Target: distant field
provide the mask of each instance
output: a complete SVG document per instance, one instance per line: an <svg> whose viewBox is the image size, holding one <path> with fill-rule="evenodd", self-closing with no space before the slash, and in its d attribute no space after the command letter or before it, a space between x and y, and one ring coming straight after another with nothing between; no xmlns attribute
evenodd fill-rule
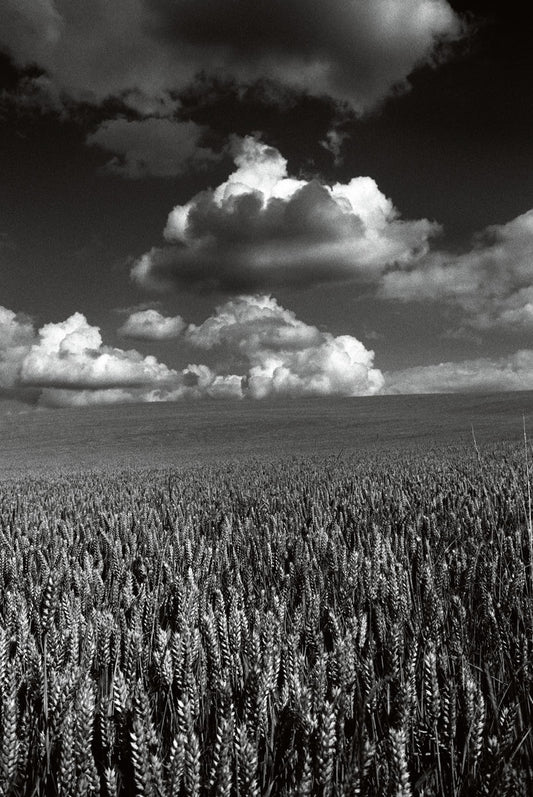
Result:
<svg viewBox="0 0 533 797"><path fill-rule="evenodd" d="M327 456L360 451L421 447L426 449L447 444L472 447L472 425L479 445L520 440L523 433L523 414L529 431L533 414L533 392L486 395L397 396L345 399L307 399L252 402L205 401L194 403L159 404L16 412L0 415L1 474L8 475L22 471L79 470L104 468L178 466L221 460L241 461L250 457L268 459L298 455Z"/></svg>

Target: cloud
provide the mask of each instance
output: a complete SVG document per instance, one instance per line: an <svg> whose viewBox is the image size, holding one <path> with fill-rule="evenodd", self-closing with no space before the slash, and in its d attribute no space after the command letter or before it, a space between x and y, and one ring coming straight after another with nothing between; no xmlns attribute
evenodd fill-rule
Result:
<svg viewBox="0 0 533 797"><path fill-rule="evenodd" d="M37 341L31 345L22 362L20 370L20 383L24 386L62 388L79 390L88 389L92 390L116 388L137 387L147 385L167 384L176 378L177 374L151 356L144 357L134 350L125 351L103 345L99 329L89 325L82 313L75 313L63 322L45 324L39 332Z"/></svg>
<svg viewBox="0 0 533 797"><path fill-rule="evenodd" d="M0 43L4 44L14 56L18 57L21 63L25 64L45 61L49 52L59 43L63 27L63 19L56 7L53 0L3 0L0 9Z"/></svg>
<svg viewBox="0 0 533 797"><path fill-rule="evenodd" d="M362 2L299 0L273 0L269 3L225 0L93 0L4 0L0 7L0 40L21 66L33 62L44 68L60 89L79 99L93 98L99 101L110 95L120 96L144 113L168 112L173 106L173 93L189 85L199 72L233 80L243 86L264 78L315 96L327 95L362 112L380 102L391 90L407 86L407 78L416 66L433 61L438 43L453 41L463 33L463 25L446 0L366 0Z"/></svg>
<svg viewBox="0 0 533 797"><path fill-rule="evenodd" d="M123 325L119 328L118 332L121 336L141 340L166 340L177 338L184 329L186 325L181 316L170 317L166 317L154 309L147 309L132 312Z"/></svg>
<svg viewBox="0 0 533 797"><path fill-rule="evenodd" d="M496 313L480 315L477 320L477 326L481 328L487 328L495 326L523 331L533 331L533 284L515 291L504 299L499 301Z"/></svg>
<svg viewBox="0 0 533 797"><path fill-rule="evenodd" d="M0 43L20 66L35 64L44 69L57 90L78 101L100 102L110 96L122 97L131 107L147 113L170 112L177 106L170 97L171 73L176 64L172 54L155 46L155 40L147 31L149 9L146 0L91 0L90 4L82 0L24 0L6 0L0 7Z"/></svg>
<svg viewBox="0 0 533 797"><path fill-rule="evenodd" d="M193 364L180 371L172 370L152 356L144 356L134 350L124 350L104 345L98 328L90 325L81 313L75 313L63 322L46 324L21 353L16 386L28 389L40 388L39 405L48 407L81 406L138 402L165 402L208 397L242 397L241 378L233 375L218 375L207 366ZM173 323L177 319L162 319Z"/></svg>
<svg viewBox="0 0 533 797"><path fill-rule="evenodd" d="M216 365L193 363L179 371L170 368L152 356L105 345L98 328L90 325L78 311L62 322L45 324L37 333L30 320L5 308L0 308L0 393L2 398L12 398L51 407L134 402L166 402L207 398L263 398L273 396L327 395L367 395L379 392L383 383L381 372L373 367L374 354L351 336L333 336L301 321L269 296L241 296L222 305L200 325L191 324L184 332L181 317L165 318L155 310L139 311L130 315L124 326L140 333L148 340L163 339L180 334L185 336L188 343L199 350L211 350Z"/></svg>
<svg viewBox="0 0 533 797"><path fill-rule="evenodd" d="M246 363L246 372L242 380L244 394L256 398L284 395L370 395L379 392L383 383L381 372L373 367L374 353L366 349L360 341L348 335L336 337L298 320L292 312L281 307L273 297L257 295L237 297L217 308L215 314L198 326L191 325L187 331L187 338L195 346L207 349L223 347Z"/></svg>
<svg viewBox="0 0 533 797"><path fill-rule="evenodd" d="M174 370L150 356L105 345L97 327L91 326L81 313L75 313L63 322L45 324L37 333L28 317L0 307L0 397L49 407L138 402L173 402L208 398L259 399L275 397L372 395L376 394L477 392L533 390L533 349L522 349L506 357L474 359L421 366L383 373L374 366L374 353L354 337L347 335L335 336L301 320L269 295L241 295L224 303L199 325L191 324L180 333L191 347L210 352L211 365L193 363L181 370Z"/></svg>
<svg viewBox="0 0 533 797"><path fill-rule="evenodd" d="M533 389L533 350L525 349L516 352L510 356L496 359L481 358L456 362L448 362L432 365L415 367L393 372L385 373L385 393L439 393L513 391Z"/></svg>
<svg viewBox="0 0 533 797"><path fill-rule="evenodd" d="M325 139L319 142L321 146L332 154L335 167L336 166L340 166L343 162L342 151L343 142L349 138L349 134L345 132L342 132L334 127L327 131Z"/></svg>
<svg viewBox="0 0 533 797"><path fill-rule="evenodd" d="M461 307L464 327L479 329L503 328L520 331L533 329L533 209L505 224L489 226L475 237L469 250L459 255L454 255L444 252L434 252L414 267L406 270L398 269L384 275L380 289L380 297L405 301L432 301Z"/></svg>
<svg viewBox="0 0 533 797"><path fill-rule="evenodd" d="M440 230L439 226L427 220L403 221L391 201L380 192L374 180L369 177L356 177L346 184L325 185L316 180L306 181L288 177L286 161L277 150L251 137L235 141L234 158L237 168L222 185L196 194L187 204L176 206L169 216L164 234L170 245L147 252L133 265L132 278L145 288L153 289L183 286L226 291L231 293L267 290L281 286L306 287L323 283L356 280L375 280L387 266L397 263L411 263L427 252L429 238Z"/></svg>
<svg viewBox="0 0 533 797"><path fill-rule="evenodd" d="M88 145L95 145L114 153L115 157L108 162L106 169L110 172L134 179L150 176L157 177L172 177L181 174L193 166L199 166L220 158L213 151L199 145L205 129L191 121L181 122L164 118L149 118L138 121L129 121L123 118L103 122L87 139Z"/></svg>
<svg viewBox="0 0 533 797"><path fill-rule="evenodd" d="M375 0L371 2L348 3L343 0L331 0L326 5L310 0L272 0L268 3L242 2L238 4L225 0L209 3L169 0L152 0L151 4L159 16L159 28L163 41L186 47L193 57L201 52L203 70L227 75L245 83L265 77L316 96L327 95L361 110L375 104L395 86L405 84L406 78L416 65L430 59L437 40L458 37L462 27L448 4L442 0Z"/></svg>
<svg viewBox="0 0 533 797"><path fill-rule="evenodd" d="M30 319L22 314L18 314L0 305L0 388L14 388L18 381L22 361L34 339L34 332L33 325Z"/></svg>
<svg viewBox="0 0 533 797"><path fill-rule="evenodd" d="M49 407L80 406L134 402L175 401L208 397L242 397L241 376L218 374L206 365L191 364L181 371L171 369L151 356L144 357L135 350L126 351L104 345L98 328L90 325L81 313L75 313L63 322L46 324L36 333L31 320L6 308L0 307L0 398L5 401L11 399ZM184 324L179 317L166 319L157 314L168 330ZM151 331L157 328L152 324Z"/></svg>

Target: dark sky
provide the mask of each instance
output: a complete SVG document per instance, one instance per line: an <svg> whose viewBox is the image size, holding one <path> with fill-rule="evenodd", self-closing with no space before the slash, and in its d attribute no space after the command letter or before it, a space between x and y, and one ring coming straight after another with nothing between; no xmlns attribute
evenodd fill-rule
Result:
<svg viewBox="0 0 533 797"><path fill-rule="evenodd" d="M137 400L174 400L205 395L342 394L533 388L533 147L532 52L522 5L410 0L317 4L309 0L119 0L111 7L102 0L43 0L39 3L0 1L0 397L50 405Z"/></svg>

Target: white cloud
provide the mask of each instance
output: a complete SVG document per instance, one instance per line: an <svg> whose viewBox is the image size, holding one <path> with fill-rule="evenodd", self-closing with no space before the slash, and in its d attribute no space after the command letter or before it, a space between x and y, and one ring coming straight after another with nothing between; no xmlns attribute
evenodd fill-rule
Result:
<svg viewBox="0 0 533 797"><path fill-rule="evenodd" d="M415 367L385 374L385 393L446 393L533 390L533 349L523 349L509 356L495 359L480 358L458 362L444 362L439 364Z"/></svg>
<svg viewBox="0 0 533 797"><path fill-rule="evenodd" d="M335 337L301 321L269 296L242 296L224 304L200 325L190 325L184 333L188 342L198 349L211 349L218 366L194 363L179 371L169 368L154 357L105 345L98 328L89 324L83 314L77 312L62 322L45 324L36 334L30 320L0 307L0 389L18 398L26 390L27 396L45 406L80 406L105 403L175 401L207 397L226 398L314 395L364 395L378 393L383 383L381 372L373 367L374 354L349 335ZM181 318L165 318L156 311L137 311L127 320L149 340L182 326Z"/></svg>
<svg viewBox="0 0 533 797"><path fill-rule="evenodd" d="M354 337L347 335L334 336L300 320L270 295L244 295L225 302L200 325L191 324L182 334L190 346L210 351L211 365L194 363L177 372L150 356L145 357L133 349L128 351L104 345L98 328L90 325L82 314L75 313L63 322L46 324L36 333L30 319L0 306L0 391L2 397L39 403L45 406L84 406L94 404L134 402L170 402L206 398L263 398L279 396L330 395L350 396L383 393L436 393L533 390L533 349L522 349L507 357L474 359L414 367L385 373L374 367L374 353Z"/></svg>
<svg viewBox="0 0 533 797"><path fill-rule="evenodd" d="M373 367L374 353L366 349L360 341L348 335L336 337L298 320L293 313L280 306L273 297L265 296L241 296L217 308L216 313L198 326L191 325L187 332L188 341L201 348L224 347L245 362L247 369L243 379L243 391L254 398L281 395L371 395L380 391L383 381L381 372Z"/></svg>
<svg viewBox="0 0 533 797"><path fill-rule="evenodd" d="M138 121L130 121L120 118L103 122L87 139L88 145L96 145L115 154L106 167L108 171L130 178L140 178L148 176L161 177L172 177L181 174L194 165L199 166L219 158L212 150L199 145L205 129L191 121L181 122L164 118L149 118Z"/></svg>
<svg viewBox="0 0 533 797"><path fill-rule="evenodd" d="M251 137L235 141L234 157L237 168L222 185L198 194L186 204L177 206L169 215L164 234L170 245L145 253L134 266L131 277L143 286L155 289L181 285L218 289L233 293L253 291L281 286L305 287L322 283L355 280L376 280L386 267L393 264L414 262L428 251L430 237L439 231L439 226L425 219L413 221L402 221L391 200L381 193L371 177L356 177L346 184L324 185L317 180L307 181L288 177L286 159L275 149Z"/></svg>
<svg viewBox="0 0 533 797"><path fill-rule="evenodd" d="M501 327L526 331L533 331L533 284L516 291L498 303L497 312L490 315L480 316L477 320L477 326L482 327L498 326ZM533 277L533 267L532 269L532 279Z"/></svg>
<svg viewBox="0 0 533 797"><path fill-rule="evenodd" d="M31 320L22 314L18 314L0 305L0 388L11 388L17 385L22 362L34 339L34 329Z"/></svg>
<svg viewBox="0 0 533 797"><path fill-rule="evenodd" d="M408 76L416 66L432 60L437 42L456 39L462 32L462 25L446 0L364 0L360 2L300 0L276 0L266 3L223 1L192 2L184 0L73 0L5 0L0 6L0 39L20 64L37 63L46 70L60 89L77 98L101 100L108 95L121 95L143 113L168 112L175 104L171 93L187 87L198 73L233 79L243 86L262 78L317 96L328 95L361 111L371 108L396 87L406 85Z"/></svg>
<svg viewBox="0 0 533 797"><path fill-rule="evenodd" d="M6 310L4 315L0 314L0 327L12 332L4 338L10 361L16 361L12 377L6 384L12 388L40 389L39 403L44 406L81 406L135 402L163 402L210 397L242 397L241 377L214 373L208 366L192 364L180 371L172 370L152 356L143 356L135 350L124 350L104 345L98 328L90 325L81 313L75 313L63 322L45 324L36 335L24 320L17 322L14 314ZM176 324L179 318L165 319L160 315L160 320ZM2 318L7 322L2 326Z"/></svg>
<svg viewBox="0 0 533 797"><path fill-rule="evenodd" d="M384 275L380 290L380 297L405 301L435 301L457 306L463 310L463 326L480 329L501 328L524 330L533 328L533 209L505 224L490 226L475 237L471 249L457 256L438 251L431 254L418 265L408 270L394 270Z"/></svg>
<svg viewBox="0 0 533 797"><path fill-rule="evenodd" d="M20 371L20 384L28 386L95 390L107 388L132 387L168 383L177 378L177 374L151 356L144 357L134 350L125 351L103 345L98 328L90 326L83 314L75 313L63 322L46 324L39 332L38 341L33 344L23 359Z"/></svg>
<svg viewBox="0 0 533 797"><path fill-rule="evenodd" d="M122 336L140 340L165 340L177 338L184 329L186 325L181 316L168 317L164 316L158 311L154 309L137 310L130 314L122 326L118 329L118 333Z"/></svg>

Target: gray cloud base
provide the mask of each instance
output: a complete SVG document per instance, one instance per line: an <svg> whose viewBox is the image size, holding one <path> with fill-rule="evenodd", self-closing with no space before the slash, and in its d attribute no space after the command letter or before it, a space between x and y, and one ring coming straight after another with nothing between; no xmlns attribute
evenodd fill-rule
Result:
<svg viewBox="0 0 533 797"><path fill-rule="evenodd" d="M235 151L236 169L223 184L212 190L201 192L185 205L176 207L170 214L164 236L174 245L153 249L138 260L132 271L132 278L144 287L157 289L182 286L233 293L273 289L286 286L304 288L323 283L349 281L373 282L389 264L415 261L428 250L430 237L439 232L440 226L427 220L401 220L397 211L370 177L355 178L347 184L323 185L318 180L304 181L288 177L285 160L278 151L248 136L240 142Z"/></svg>
<svg viewBox="0 0 533 797"><path fill-rule="evenodd" d="M432 59L437 42L454 40L462 34L462 23L445 0L330 0L326 4L309 0L165 0L83 0L4 0L0 7L0 39L20 64L36 63L46 70L56 87L78 99L101 100L110 95L120 96L143 113L167 113L177 106L170 93L186 88L198 73L231 77L242 86L263 77L316 96L327 95L362 112L380 101L395 87L405 85L407 77L417 65Z"/></svg>

